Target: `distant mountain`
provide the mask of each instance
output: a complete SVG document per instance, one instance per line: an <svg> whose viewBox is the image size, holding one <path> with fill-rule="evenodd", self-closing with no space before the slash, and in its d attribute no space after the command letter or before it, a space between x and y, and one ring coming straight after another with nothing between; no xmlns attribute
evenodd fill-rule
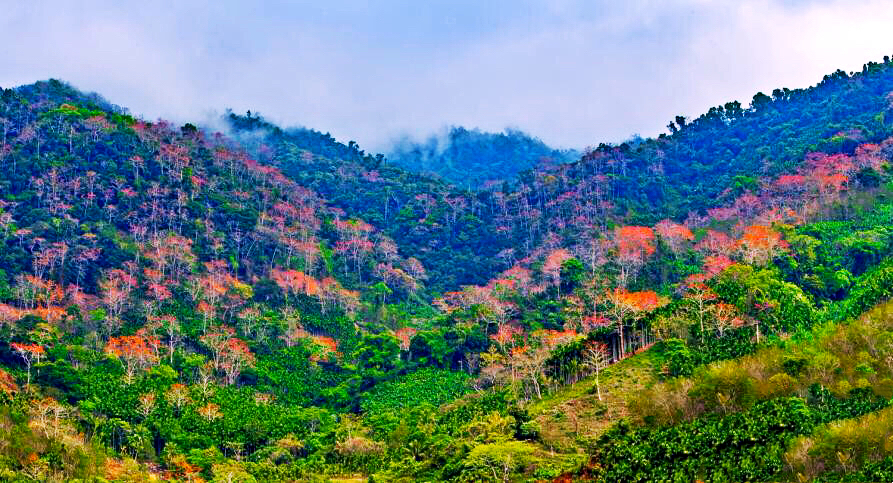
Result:
<svg viewBox="0 0 893 483"><path fill-rule="evenodd" d="M436 175L466 188L477 188L489 181L499 181L510 180L520 173L544 163L564 163L578 160L580 155L577 151L554 149L538 139L518 130L506 129L504 133L490 133L453 126L442 136L431 136L424 142L405 137L396 143L388 155L390 161L411 170Z"/></svg>

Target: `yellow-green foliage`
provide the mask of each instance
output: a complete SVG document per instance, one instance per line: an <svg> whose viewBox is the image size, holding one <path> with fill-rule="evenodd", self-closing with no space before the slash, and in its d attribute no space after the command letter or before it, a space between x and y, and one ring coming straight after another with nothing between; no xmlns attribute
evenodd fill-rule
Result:
<svg viewBox="0 0 893 483"><path fill-rule="evenodd" d="M819 428L812 436L797 438L785 454L785 460L793 474L801 480L809 479L818 474L830 471L852 471L868 462L876 461L893 454L893 407L857 418L834 422Z"/></svg>
<svg viewBox="0 0 893 483"><path fill-rule="evenodd" d="M675 379L638 392L631 397L630 406L632 415L646 422L661 423L688 420L707 412L731 412L750 407L755 401L791 395L806 396L810 385L818 384L840 397L844 397L854 388L871 387L876 394L885 397L893 396L893 301L877 307L849 324L827 325L816 329L809 340L786 344L782 347L768 348L738 359L719 362L700 369L692 377Z"/></svg>

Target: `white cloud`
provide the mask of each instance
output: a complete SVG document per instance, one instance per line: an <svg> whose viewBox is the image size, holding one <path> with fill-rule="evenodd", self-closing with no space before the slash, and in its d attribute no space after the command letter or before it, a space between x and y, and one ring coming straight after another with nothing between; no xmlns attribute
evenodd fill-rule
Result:
<svg viewBox="0 0 893 483"><path fill-rule="evenodd" d="M632 134L655 135L675 114L698 115L709 107L735 99L746 103L757 90L812 85L834 69L859 70L863 63L893 53L893 11L885 1L722 1L692 0L623 2L570 0L552 2L492 1L417 2L397 0L391 2L326 4L315 2L247 4L236 2L146 2L138 8L121 2L10 2L0 15L0 85L11 86L56 76L86 90L93 90L147 118L166 117L183 123L226 108L258 110L279 123L307 125L379 150L401 133L425 134L451 123L496 130L515 125L557 145L571 147L621 140Z"/></svg>

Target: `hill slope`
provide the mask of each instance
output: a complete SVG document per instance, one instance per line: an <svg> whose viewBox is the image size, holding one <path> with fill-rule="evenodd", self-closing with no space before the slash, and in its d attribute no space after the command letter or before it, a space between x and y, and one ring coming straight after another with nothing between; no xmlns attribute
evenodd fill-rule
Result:
<svg viewBox="0 0 893 483"><path fill-rule="evenodd" d="M851 77L837 72L812 89L756 97L748 109L731 103L692 122L675 121L671 135L592 150L581 161L526 170L515 183L473 192L405 169L311 129L282 129L252 115L229 115L230 134L136 119L111 103L54 80L0 92L0 400L0 472L4 479L127 479L310 480L336 477L441 481L542 480L566 476L631 481L667 476L706 480L795 478L797 473L831 479L849 470L874 479L888 471L882 444L850 444L884 440L891 386L888 300L893 294L892 138L886 121L893 64L885 61Z"/></svg>
<svg viewBox="0 0 893 483"><path fill-rule="evenodd" d="M578 160L580 154L573 150L559 150L551 148L541 141L517 130L508 129L503 133L489 133L452 126L448 129L444 136L432 136L421 142L406 137L396 142L386 157L393 163L414 171L434 174L456 185L470 189L478 189L486 183L511 182L521 172L529 170L542 163L563 163Z"/></svg>

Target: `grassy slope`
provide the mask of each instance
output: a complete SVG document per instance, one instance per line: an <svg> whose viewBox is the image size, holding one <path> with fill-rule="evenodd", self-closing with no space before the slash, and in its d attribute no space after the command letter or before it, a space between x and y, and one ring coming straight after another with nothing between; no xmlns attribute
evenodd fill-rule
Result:
<svg viewBox="0 0 893 483"><path fill-rule="evenodd" d="M652 349L643 353L632 356L604 370L600 377L602 400L597 397L595 376L585 379L575 384L564 387L527 407L530 414L539 424L542 444L555 452L582 452L586 442L593 441L605 430L618 420L627 415L626 403L628 395L640 389L647 388L658 382L662 361L658 350Z"/></svg>

